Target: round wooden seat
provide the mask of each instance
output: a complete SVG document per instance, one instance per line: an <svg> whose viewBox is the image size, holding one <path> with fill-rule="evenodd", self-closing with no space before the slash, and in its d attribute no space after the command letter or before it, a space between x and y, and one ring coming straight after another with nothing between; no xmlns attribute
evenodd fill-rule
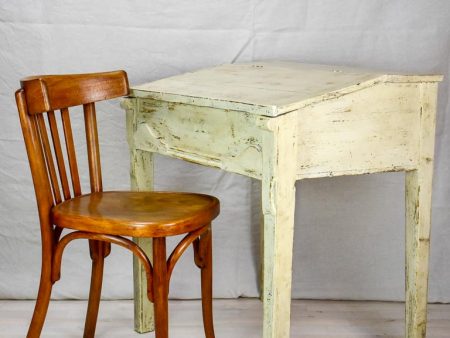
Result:
<svg viewBox="0 0 450 338"><path fill-rule="evenodd" d="M162 237L187 233L209 224L219 213L219 201L214 197L206 195L190 193L168 192L111 192L97 192L76 197L56 205L52 210L53 223L59 227L96 233L107 233L113 235L140 237Z"/></svg>

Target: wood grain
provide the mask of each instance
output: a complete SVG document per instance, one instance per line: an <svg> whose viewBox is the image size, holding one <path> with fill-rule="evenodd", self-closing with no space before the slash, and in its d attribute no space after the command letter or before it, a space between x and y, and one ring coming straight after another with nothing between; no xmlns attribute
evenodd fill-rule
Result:
<svg viewBox="0 0 450 338"><path fill-rule="evenodd" d="M151 152L138 150L134 145L134 140L133 133L137 128L137 122L136 118L138 109L138 103L136 99L126 98L121 101L121 105L126 111L127 139L130 151L130 173L131 189L135 191L149 191L153 190L154 167L153 156ZM135 256L133 259L134 299L134 304L135 330L140 333L154 331L154 307L146 295L146 273L145 268ZM135 237L133 240L143 249L149 258L153 256L152 240L148 239Z"/></svg>
<svg viewBox="0 0 450 338"><path fill-rule="evenodd" d="M125 236L144 237L161 237L177 235L191 232L203 227L219 214L219 203L217 199L208 195L188 193L158 192L131 192L121 191L115 192L109 191L83 195L59 204L52 209L52 218L54 223L61 227L76 230Z"/></svg>
<svg viewBox="0 0 450 338"><path fill-rule="evenodd" d="M128 81L125 71L107 73L31 77L21 80L21 88L16 93L17 105L36 195L41 227L42 247L42 263L40 287L32 320L27 333L27 338L38 338L41 334L49 304L52 286L59 279L63 252L68 243L76 239L89 240L92 269L91 284L84 333L84 338L94 338L96 329L103 277L104 260L110 253L111 243L120 245L131 251L141 262L146 274L147 287L146 297L154 302L159 312L157 316L156 337L168 338L168 320L167 303L170 277L166 270L172 271L176 262L186 247L210 229L211 222L219 213L219 201L211 196L191 193L123 192L103 192L95 102L128 94ZM74 105L83 105L91 194L82 194L68 108ZM154 238L156 256L153 260L153 270L150 260L142 249L130 240L122 236ZM73 195L70 190L64 156L54 109L60 109L68 159L71 174ZM166 261L165 236L185 234L187 238L171 256L172 260ZM204 303L208 310L213 306L210 293L212 275L204 273L205 267L201 267L203 279L210 279L204 285L206 298ZM213 338L212 319L209 310L204 312L207 337ZM63 229L75 230L60 238ZM51 133L53 145L52 153L47 128ZM48 117L48 127L44 119L45 113ZM53 153L56 157L57 173ZM64 200L61 195L61 186Z"/></svg>
<svg viewBox="0 0 450 338"><path fill-rule="evenodd" d="M120 70L111 72L87 74L53 75L30 76L21 80L21 86L24 90L27 103L27 109L30 114L46 112L59 109L91 103L123 96L129 94L128 78L124 71Z"/></svg>
<svg viewBox="0 0 450 338"><path fill-rule="evenodd" d="M264 263L263 268L263 298L264 306L263 338L278 337L290 337L290 311L292 268L292 255L294 228L295 194L297 143L296 126L287 115L270 121L271 132L266 132L263 141L263 159L265 164L262 181L262 205L264 221L263 234L264 247L263 252Z"/></svg>
<svg viewBox="0 0 450 338"><path fill-rule="evenodd" d="M433 168L434 158L434 141L436 117L437 84L421 84L421 90L420 129L418 129L419 143L417 161L418 165L415 170L406 173L406 195L406 274L406 336L410 338L426 338L429 257L430 247L431 213Z"/></svg>

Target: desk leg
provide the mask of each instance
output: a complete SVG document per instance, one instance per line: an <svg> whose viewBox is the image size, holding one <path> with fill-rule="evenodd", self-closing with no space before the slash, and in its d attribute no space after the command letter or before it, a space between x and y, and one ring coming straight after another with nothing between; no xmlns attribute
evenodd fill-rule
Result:
<svg viewBox="0 0 450 338"><path fill-rule="evenodd" d="M266 138L263 153L264 165L262 181L262 206L264 218L263 241L264 245L263 252L263 305L264 311L263 338L288 338L290 330L290 312L293 244L295 201L296 162L296 154L295 137L289 132L294 122L291 125L287 124L275 129L274 133ZM284 133L278 133L281 128Z"/></svg>
<svg viewBox="0 0 450 338"><path fill-rule="evenodd" d="M135 329L138 333L145 333L150 331L154 331L154 313L153 304L148 300L147 293L147 282L145 270L139 259L133 256L134 293L134 307ZM135 149L131 151L131 182L132 190L139 191L148 191L153 189L153 156L151 152L147 152ZM141 247L151 260L152 255L152 240L145 238L134 238L135 243Z"/></svg>
<svg viewBox="0 0 450 338"><path fill-rule="evenodd" d="M288 338L290 329L290 314L291 292L294 217L295 203L295 181L285 182L281 180L272 186L263 183L264 223L264 253L263 276L264 280L263 287L264 319L263 338Z"/></svg>
<svg viewBox="0 0 450 338"><path fill-rule="evenodd" d="M431 193L431 171L415 170L406 174L406 333L405 337L410 338L424 338L426 335L427 311L428 276L430 225Z"/></svg>
<svg viewBox="0 0 450 338"><path fill-rule="evenodd" d="M435 84L422 84L422 97L419 160L417 169L406 173L406 331L405 338L424 338L426 334L428 281L431 215L431 204L434 148L436 89Z"/></svg>

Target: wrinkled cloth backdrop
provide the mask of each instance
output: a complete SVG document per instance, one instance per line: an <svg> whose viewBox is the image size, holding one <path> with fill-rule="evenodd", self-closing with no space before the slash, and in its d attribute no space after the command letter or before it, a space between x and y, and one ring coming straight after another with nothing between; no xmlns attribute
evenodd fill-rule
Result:
<svg viewBox="0 0 450 338"><path fill-rule="evenodd" d="M362 1L305 0L151 1L18 1L0 0L0 298L32 298L36 295L40 271L40 235L33 189L13 95L21 77L36 74L97 72L125 68L133 85L224 63L272 59L354 66L379 70L445 74L446 78L440 87L434 188L430 286L430 301L450 302L450 131L449 106L450 2L446 0L427 1L397 0ZM293 294L297 298L388 300L402 300L404 293L404 173L305 180L297 184ZM158 156L156 162L156 189L197 191L218 196L222 202L222 213L214 224L215 297L258 296L259 242L259 182L233 174ZM99 128L105 189L125 190L129 188L129 160L125 134L125 115L117 100L98 105ZM52 293L55 298L86 298L89 284L90 262L87 243L72 243L64 255L62 277ZM122 248L114 247L111 256L107 259L103 294L105 298L132 298L131 255ZM189 250L174 271L171 292L173 298L199 298L199 275ZM86 184L87 172L83 126L81 119L75 125L80 143L77 150Z"/></svg>

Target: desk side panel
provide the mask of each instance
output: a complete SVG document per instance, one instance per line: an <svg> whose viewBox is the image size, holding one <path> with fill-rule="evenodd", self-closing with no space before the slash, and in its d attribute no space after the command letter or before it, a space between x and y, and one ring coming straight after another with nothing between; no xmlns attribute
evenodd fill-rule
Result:
<svg viewBox="0 0 450 338"><path fill-rule="evenodd" d="M137 116L137 129L135 135L135 144L136 148L161 154L208 166L214 167L256 178L261 178L262 166L262 152L261 147L262 129L266 128L268 118L238 111L196 106L182 103L175 103L150 99L139 99L139 112Z"/></svg>
<svg viewBox="0 0 450 338"><path fill-rule="evenodd" d="M298 178L318 177L361 174L379 172L411 170L417 166L418 157L420 120L421 108L419 88L420 84L414 83L379 83L372 87L363 89L340 97L310 106L295 112L298 123L299 147Z"/></svg>

